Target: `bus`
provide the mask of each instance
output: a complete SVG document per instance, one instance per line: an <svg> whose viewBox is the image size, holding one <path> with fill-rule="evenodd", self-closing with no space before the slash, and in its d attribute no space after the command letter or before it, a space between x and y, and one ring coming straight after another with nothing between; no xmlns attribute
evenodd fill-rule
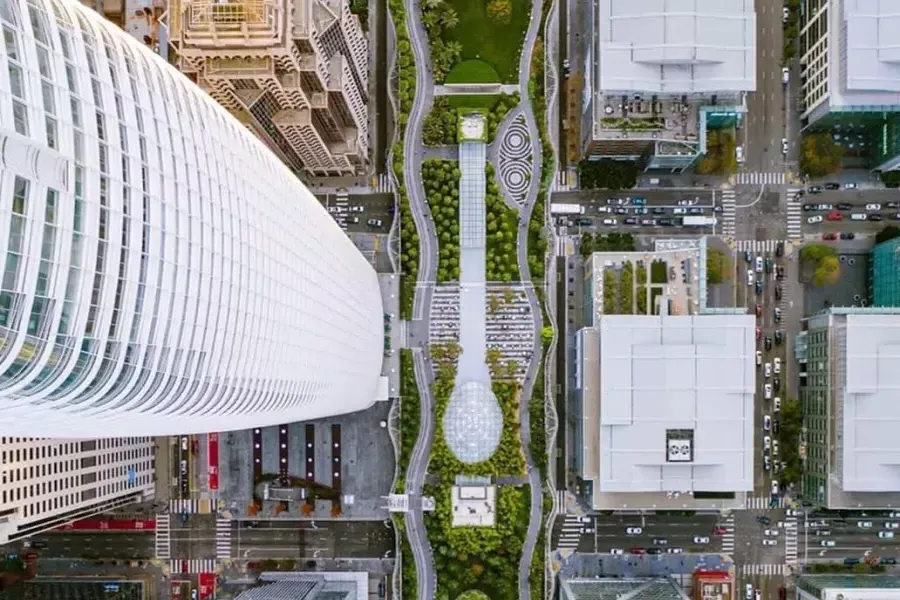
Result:
<svg viewBox="0 0 900 600"><path fill-rule="evenodd" d="M551 206L551 215L576 215L585 213L585 208L583 205L575 204L553 203Z"/></svg>

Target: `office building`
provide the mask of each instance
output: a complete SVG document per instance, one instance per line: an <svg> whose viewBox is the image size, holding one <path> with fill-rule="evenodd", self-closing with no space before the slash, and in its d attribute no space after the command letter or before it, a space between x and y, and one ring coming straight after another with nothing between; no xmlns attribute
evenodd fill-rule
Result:
<svg viewBox="0 0 900 600"><path fill-rule="evenodd" d="M594 54L592 125L587 133L586 152L589 158L636 160L647 157L647 169L684 170L706 151L706 127L733 124L743 117L743 93L756 90L756 20L753 0L613 0L593 4L595 28Z"/></svg>
<svg viewBox="0 0 900 600"><path fill-rule="evenodd" d="M797 600L900 600L900 579L893 575L847 574L802 575L797 581L796 594Z"/></svg>
<svg viewBox="0 0 900 600"><path fill-rule="evenodd" d="M843 148L845 159L855 159L856 164L884 171L900 168L900 50L893 41L900 26L896 2L889 0L807 0L803 5L800 38L801 89L801 115L806 131L828 131Z"/></svg>
<svg viewBox="0 0 900 600"><path fill-rule="evenodd" d="M232 116L147 47L75 0L16 0L0 3L5 45L0 72L0 135L3 161L0 176L0 247L7 249L0 298L0 434L52 438L125 437L242 429L311 419L363 409L386 394L386 383L380 376L384 351L384 316L376 273L326 211L276 156Z"/></svg>
<svg viewBox="0 0 900 600"><path fill-rule="evenodd" d="M169 38L176 53L181 70L253 131L296 173L315 175L350 175L363 171L368 155L368 55L367 42L357 17L351 13L347 0L238 0L227 2L212 0L170 0L168 19Z"/></svg>
<svg viewBox="0 0 900 600"><path fill-rule="evenodd" d="M872 306L881 307L893 307L900 308L900 237L877 244L873 249L870 258L870 266L871 270L869 286L871 297Z"/></svg>
<svg viewBox="0 0 900 600"><path fill-rule="evenodd" d="M24 538L97 513L115 510L126 505L151 499L154 491L154 443L152 438L121 438L86 441L82 440L43 440L3 436L0 440L0 478L0 544Z"/></svg>
<svg viewBox="0 0 900 600"><path fill-rule="evenodd" d="M880 508L895 507L900 503L900 442L896 433L900 427L900 408L894 400L900 389L900 308L833 308L807 319L795 345L795 354L800 363L800 399L803 411L805 436L801 445L801 456L804 460L804 471L799 487L802 499L832 509Z"/></svg>

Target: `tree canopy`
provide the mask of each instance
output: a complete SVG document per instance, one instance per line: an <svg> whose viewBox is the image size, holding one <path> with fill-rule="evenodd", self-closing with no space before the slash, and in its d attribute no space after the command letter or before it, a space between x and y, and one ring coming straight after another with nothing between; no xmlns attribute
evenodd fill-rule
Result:
<svg viewBox="0 0 900 600"><path fill-rule="evenodd" d="M597 161L589 161L585 159L580 162L578 166L579 181L582 188L593 189L606 189L613 190L632 189L636 184L640 173L640 169L637 163L629 161L601 160Z"/></svg>
<svg viewBox="0 0 900 600"><path fill-rule="evenodd" d="M710 284L720 284L724 281L730 280L733 276L734 270L734 266L730 256L718 249L714 248L707 249L707 282Z"/></svg>
<svg viewBox="0 0 900 600"><path fill-rule="evenodd" d="M707 140L706 153L697 165L696 170L697 174L707 174L728 175L737 171L736 143L732 132L723 130L712 130L707 130Z"/></svg>
<svg viewBox="0 0 900 600"><path fill-rule="evenodd" d="M800 162L800 170L805 174L812 177L822 177L840 170L843 149L835 142L830 133L823 132L809 134L803 137L801 145Z"/></svg>

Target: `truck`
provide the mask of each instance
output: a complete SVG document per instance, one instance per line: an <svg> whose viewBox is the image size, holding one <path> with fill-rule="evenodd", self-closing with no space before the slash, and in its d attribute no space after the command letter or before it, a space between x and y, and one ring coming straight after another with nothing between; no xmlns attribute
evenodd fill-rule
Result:
<svg viewBox="0 0 900 600"><path fill-rule="evenodd" d="M576 215L585 213L585 208L583 205L575 204L553 203L551 206L551 215Z"/></svg>
<svg viewBox="0 0 900 600"><path fill-rule="evenodd" d="M712 227L717 223L717 219L711 215L710 217L704 216L684 216L682 224L686 227Z"/></svg>

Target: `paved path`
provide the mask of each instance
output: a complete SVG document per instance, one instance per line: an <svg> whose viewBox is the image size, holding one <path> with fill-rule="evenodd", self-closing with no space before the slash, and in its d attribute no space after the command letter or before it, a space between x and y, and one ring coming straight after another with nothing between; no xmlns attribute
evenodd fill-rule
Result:
<svg viewBox="0 0 900 600"><path fill-rule="evenodd" d="M434 94L438 96L465 95L477 95L482 94L486 95L505 94L512 94L519 90L520 85L512 84L473 84L459 87L440 85L434 86ZM481 91L477 90L481 87Z"/></svg>

